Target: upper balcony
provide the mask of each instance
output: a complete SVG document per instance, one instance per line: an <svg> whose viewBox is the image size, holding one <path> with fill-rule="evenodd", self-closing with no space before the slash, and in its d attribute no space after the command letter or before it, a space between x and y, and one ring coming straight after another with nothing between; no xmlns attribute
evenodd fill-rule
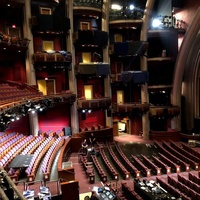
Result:
<svg viewBox="0 0 200 200"><path fill-rule="evenodd" d="M9 35L2 32L0 32L0 50L3 50L5 53L5 51L10 52L14 52L12 53L19 51L17 52L21 52L25 51L26 52L28 48L30 40L26 38L21 38L15 35Z"/></svg>
<svg viewBox="0 0 200 200"><path fill-rule="evenodd" d="M149 113L150 117L164 117L171 118L179 116L180 112L180 107L171 105L172 106L150 106L150 108Z"/></svg>
<svg viewBox="0 0 200 200"><path fill-rule="evenodd" d="M127 102L125 103L114 103L113 106L113 112L115 113L119 113L126 114L124 113L131 114L141 114L145 113L149 111L150 105L147 103L131 102Z"/></svg>
<svg viewBox="0 0 200 200"><path fill-rule="evenodd" d="M76 74L79 75L83 75L100 76L105 76L110 75L110 64L108 63L95 62L91 63L80 63L77 65L76 66Z"/></svg>
<svg viewBox="0 0 200 200"><path fill-rule="evenodd" d="M111 28L118 28L116 27L125 28L133 28L135 29L140 28L143 22L143 20L144 10L139 8L134 8L126 6L120 6L116 8L112 8L112 6L111 5L109 16L109 24Z"/></svg>
<svg viewBox="0 0 200 200"><path fill-rule="evenodd" d="M78 109L106 109L110 107L111 105L111 98L107 97L98 97L100 98L95 98L91 99L81 98L77 100Z"/></svg>
<svg viewBox="0 0 200 200"><path fill-rule="evenodd" d="M104 31L96 30L79 30L75 32L73 36L74 44L74 45L84 47L100 47L105 48L108 44L108 33Z"/></svg>
<svg viewBox="0 0 200 200"><path fill-rule="evenodd" d="M41 69L39 70L46 68L48 69L55 68L63 69L68 68L70 67L72 60L72 56L70 52L64 51L53 51L49 52L44 51L40 52L37 52L33 54L33 58L34 64L35 69Z"/></svg>
<svg viewBox="0 0 200 200"><path fill-rule="evenodd" d="M62 16L60 16L53 14L38 14L36 15L31 17L31 24L32 32L35 34L60 34L65 33L65 34L69 31L70 27L70 19L66 17Z"/></svg>
<svg viewBox="0 0 200 200"><path fill-rule="evenodd" d="M97 16L96 17L101 15L102 11L102 7L103 1L101 0L74 0L73 3L73 10L75 15L79 15L82 14L90 16L95 16L93 17Z"/></svg>
<svg viewBox="0 0 200 200"><path fill-rule="evenodd" d="M129 41L125 42L116 42L110 45L109 49L110 51L110 56L124 57L137 56L145 56L145 52L147 51L148 47L148 42L144 41Z"/></svg>

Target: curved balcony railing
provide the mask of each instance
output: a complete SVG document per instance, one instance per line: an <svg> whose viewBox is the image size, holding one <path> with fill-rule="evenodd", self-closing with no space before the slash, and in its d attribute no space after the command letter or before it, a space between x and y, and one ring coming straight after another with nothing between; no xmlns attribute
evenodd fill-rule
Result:
<svg viewBox="0 0 200 200"><path fill-rule="evenodd" d="M6 34L2 32L0 32L0 43L10 45L8 46L13 45L20 47L24 47L28 48L28 47L30 40L26 38L21 38L17 36L14 36Z"/></svg>
<svg viewBox="0 0 200 200"><path fill-rule="evenodd" d="M143 17L144 11L140 9L137 9L131 10L127 8L126 8L122 10L114 10L110 9L109 19L110 21L121 20L141 20Z"/></svg>
<svg viewBox="0 0 200 200"><path fill-rule="evenodd" d="M97 98L89 99L81 98L77 100L78 109L90 109L109 108L111 105L111 98L107 97L99 97L101 98Z"/></svg>
<svg viewBox="0 0 200 200"><path fill-rule="evenodd" d="M40 52L37 52L33 54L33 58L34 64L35 69L50 68L66 68L66 67L68 68L72 61L72 56L70 52L64 51L53 51L49 52L44 51Z"/></svg>
<svg viewBox="0 0 200 200"><path fill-rule="evenodd" d="M89 7L101 9L102 7L102 5L103 1L101 0L74 0L73 5L75 7Z"/></svg>
<svg viewBox="0 0 200 200"><path fill-rule="evenodd" d="M176 106L150 106L150 110L149 111L150 117L175 117L179 115L180 113L180 107Z"/></svg>
<svg viewBox="0 0 200 200"><path fill-rule="evenodd" d="M110 74L110 64L108 63L95 62L93 63L78 63L80 64L76 66L76 74L85 75L102 76L106 76Z"/></svg>
<svg viewBox="0 0 200 200"><path fill-rule="evenodd" d="M131 113L140 114L145 113L149 111L149 107L150 107L149 103L143 103L135 102L132 102L128 103L114 103L113 106L113 112L118 113Z"/></svg>

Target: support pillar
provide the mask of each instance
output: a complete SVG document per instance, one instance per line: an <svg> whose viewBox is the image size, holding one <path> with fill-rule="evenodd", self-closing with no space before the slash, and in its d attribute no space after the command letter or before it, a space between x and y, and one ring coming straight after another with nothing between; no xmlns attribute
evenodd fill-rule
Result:
<svg viewBox="0 0 200 200"><path fill-rule="evenodd" d="M76 63L75 62L75 51L73 43L73 26L71 26L67 40L67 50L73 54L72 59L71 70L69 70L69 89L77 94L77 84L75 74L75 67L74 67ZM76 133L79 132L79 123L78 118L77 103L77 99L71 107L71 123L72 133ZM67 12L67 17L70 18L70 23L73 24L73 1L70 1L66 0Z"/></svg>
<svg viewBox="0 0 200 200"><path fill-rule="evenodd" d="M143 18L143 23L141 31L140 40L143 41L147 41L147 35L150 22L150 12L152 11L155 1L156 0L147 0ZM149 138L150 125L149 116L149 112L146 112L148 113L143 114L142 119L142 133L143 139L144 139L148 140ZM147 102L147 103L149 102L148 93L148 87L147 83L144 85L142 85L141 92L141 101L142 103ZM147 62L147 58L143 56L141 59L140 63L141 67L141 70L146 71L148 70Z"/></svg>
<svg viewBox="0 0 200 200"><path fill-rule="evenodd" d="M109 31L109 12L110 4L110 0L105 0L104 2L103 0L102 11L102 31L110 32ZM107 76L104 80L104 95L107 97L111 97L111 91L110 80L110 76ZM109 43L106 48L103 49L103 62L110 63L109 56ZM106 126L108 126L112 127L113 125L112 116L108 117L107 112L106 110Z"/></svg>
<svg viewBox="0 0 200 200"><path fill-rule="evenodd" d="M30 0L26 0L25 2L24 13L24 17L23 32L24 38L26 38L30 40L29 45L27 52L26 61L26 74L27 84L30 85L36 85L36 81L35 70L32 61L32 57L34 53L33 42L33 37L30 26L31 10L31 2ZM39 125L38 124L38 116L37 112L35 113L29 113L29 118L30 134L37 136L38 134Z"/></svg>

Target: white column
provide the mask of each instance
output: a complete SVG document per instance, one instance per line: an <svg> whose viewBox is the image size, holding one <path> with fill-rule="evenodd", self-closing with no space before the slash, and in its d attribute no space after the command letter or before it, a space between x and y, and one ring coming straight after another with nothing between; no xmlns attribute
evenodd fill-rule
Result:
<svg viewBox="0 0 200 200"><path fill-rule="evenodd" d="M143 41L147 41L147 36L150 20L150 13L152 9L155 2L155 0L147 0L143 18L143 23L141 31L140 40ZM149 123L150 125L149 118L149 112L148 112L144 114L143 113L142 120L142 129L143 135L142 135L144 139L148 140L149 138L149 132L150 128ZM148 102L149 102L148 93L148 85L146 84L141 86L141 103ZM141 59L140 66L141 64L141 70L147 71L148 69L147 65L147 61L146 57L143 56Z"/></svg>
<svg viewBox="0 0 200 200"><path fill-rule="evenodd" d="M27 84L30 85L36 85L36 80L34 67L32 61L32 57L34 52L33 43L33 37L30 26L31 10L31 2L30 0L26 0L25 2L24 17L23 32L24 38L26 38L30 40L30 41L27 52L26 63L26 72ZM38 134L39 127L38 122L38 116L37 111L35 114L31 113L29 114L29 118L30 134L34 135L34 136Z"/></svg>
<svg viewBox="0 0 200 200"><path fill-rule="evenodd" d="M71 70L69 70L69 89L77 94L77 84L75 74L75 51L73 43L73 26L71 26L67 40L67 50L73 54L72 59ZM78 112L77 109L77 101L75 101L75 102L71 107L71 123L72 133L76 133L79 132ZM67 9L68 13L67 12L67 17L70 18L70 24L73 25L73 1L70 1L66 0Z"/></svg>
<svg viewBox="0 0 200 200"><path fill-rule="evenodd" d="M29 121L30 131L31 135L36 136L38 136L39 127L38 124L38 113L36 112L34 113L30 112L29 115Z"/></svg>
<svg viewBox="0 0 200 200"><path fill-rule="evenodd" d="M30 40L29 46L27 51L26 64L26 73L27 83L30 85L36 85L36 80L34 67L32 61L32 57L34 52L33 43L33 37L30 26L31 12L31 2L30 0L26 0L25 3L24 15L24 19L23 30L24 38L26 38Z"/></svg>
<svg viewBox="0 0 200 200"><path fill-rule="evenodd" d="M102 10L102 31L110 32L109 31L109 14L110 4L110 0L105 0L103 1ZM110 80L110 76L107 76L104 80L104 91L105 91L104 95L107 97L111 97L111 89ZM103 49L103 62L110 63L109 56L109 43L106 48ZM107 114L107 110L106 113L106 126L108 126L112 127L113 125L112 117L108 117Z"/></svg>

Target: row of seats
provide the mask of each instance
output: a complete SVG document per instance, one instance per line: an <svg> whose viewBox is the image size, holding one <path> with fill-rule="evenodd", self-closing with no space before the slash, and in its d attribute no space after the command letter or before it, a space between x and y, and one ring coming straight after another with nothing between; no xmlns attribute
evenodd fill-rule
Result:
<svg viewBox="0 0 200 200"><path fill-rule="evenodd" d="M200 185L200 180L199 176L189 172L188 176L189 180L190 180L195 183L199 185Z"/></svg>
<svg viewBox="0 0 200 200"><path fill-rule="evenodd" d="M158 177L156 177L156 182L160 184L161 188L162 187L176 198L180 198L181 196L182 200L192 200L191 198L186 195L178 189L168 182L163 180L164 179L162 179Z"/></svg>
<svg viewBox="0 0 200 200"><path fill-rule="evenodd" d="M79 128L80 133L81 132L95 130L99 130L104 129L104 126L99 124L97 125L92 125L91 127L85 126L84 128L82 127Z"/></svg>
<svg viewBox="0 0 200 200"><path fill-rule="evenodd" d="M192 160L197 163L200 163L200 159L198 155L198 157L195 155L194 155L188 151L183 148L183 147L172 141L170 141L170 145L176 150L183 155L184 155ZM198 170L198 168L195 169ZM190 146L189 148L191 149Z"/></svg>
<svg viewBox="0 0 200 200"><path fill-rule="evenodd" d="M103 183L107 182L107 177L106 173L103 168L100 164L100 163L95 155L91 155L92 161L101 179L101 180Z"/></svg>
<svg viewBox="0 0 200 200"><path fill-rule="evenodd" d="M118 180L119 178L119 176L117 172L108 159L105 152L104 148L100 148L99 152L103 161L106 166L106 167L110 173L112 177L114 180Z"/></svg>
<svg viewBox="0 0 200 200"><path fill-rule="evenodd" d="M174 155L174 153L172 153L164 148L161 143L160 143L156 141L154 141L154 143L157 147L160 152L165 156L169 158L169 159L175 163L179 164L185 171L189 171L190 169L190 164L186 163L181 159Z"/></svg>
<svg viewBox="0 0 200 200"><path fill-rule="evenodd" d="M87 156L86 156L82 154L80 156L80 161L85 171L90 183L94 183L95 181L95 177L93 165L90 165L93 163L89 162L88 163L88 159Z"/></svg>
<svg viewBox="0 0 200 200"><path fill-rule="evenodd" d="M183 143L181 143L182 148L190 153L195 156L199 158L200 157L200 153L197 151L196 151L190 147Z"/></svg>
<svg viewBox="0 0 200 200"><path fill-rule="evenodd" d="M164 161L160 160L161 159L157 157L153 155L152 154L152 158L155 164L161 168L161 171L163 171L163 173L168 174L172 173L171 172L171 167L167 165Z"/></svg>
<svg viewBox="0 0 200 200"><path fill-rule="evenodd" d="M118 153L118 154L123 161L126 165L129 170L134 176L134 177L139 178L140 176L140 172L131 162L123 152L118 144L115 142L115 147Z"/></svg>
<svg viewBox="0 0 200 200"><path fill-rule="evenodd" d="M176 178L175 178L168 176L168 183L179 190L182 193L186 195L186 196L191 198L191 200L200 200L200 195L195 191L180 181Z"/></svg>
<svg viewBox="0 0 200 200"><path fill-rule="evenodd" d="M34 181L35 177L35 175L37 171L39 164L41 161L41 160L46 153L50 147L54 142L54 138L50 137L49 137L44 140L44 141L37 149L34 153L33 157L28 167L25 172L26 172L28 179L28 181Z"/></svg>
<svg viewBox="0 0 200 200"><path fill-rule="evenodd" d="M190 159L190 157L188 157L180 152L179 152L174 148L172 146L171 147L169 142L162 142L163 147L169 151L174 155L179 158L186 163L187 163L194 169L198 170L198 165L200 164Z"/></svg>
<svg viewBox="0 0 200 200"><path fill-rule="evenodd" d="M0 151L0 158L1 158L7 154L10 154L11 150L13 147L14 146L18 145L18 144L20 140L20 139L24 137L23 134L17 134L10 140L9 138L7 141L1 148Z"/></svg>
<svg viewBox="0 0 200 200"><path fill-rule="evenodd" d="M148 177L151 176L151 169L150 169L144 164L142 162L137 156L133 155L131 155L132 158L135 165L136 166L137 166L139 170L140 168L141 173L142 171L144 175Z"/></svg>
<svg viewBox="0 0 200 200"><path fill-rule="evenodd" d="M50 175L52 165L58 151L64 143L64 141L65 141L63 137L60 137L56 139L56 140L53 144L48 150L44 157L43 161L42 162L42 171L44 175L44 179L47 180L51 179L50 178L49 173Z"/></svg>
<svg viewBox="0 0 200 200"><path fill-rule="evenodd" d="M177 173L181 172L180 171L180 165L177 164L171 160L171 159L160 153L159 152L159 156L162 162L164 162L169 166L170 166L171 169Z"/></svg>
<svg viewBox="0 0 200 200"><path fill-rule="evenodd" d="M161 175L161 168L159 167L146 156L142 154L141 155L141 156L143 160L148 168L152 169L152 170L157 176Z"/></svg>
<svg viewBox="0 0 200 200"><path fill-rule="evenodd" d="M11 147L9 151L10 152L5 153L7 154L3 156L0 161L0 165L4 167L5 168L9 167L8 166L11 162L16 156L16 155L20 154L20 153L24 147L29 138L25 136L22 136L21 139L19 135L19 142L18 140L16 146L14 143Z"/></svg>
<svg viewBox="0 0 200 200"><path fill-rule="evenodd" d="M178 176L178 181L179 181L190 188L191 189L197 192L198 193L200 193L200 186L184 176L180 174L176 175Z"/></svg>
<svg viewBox="0 0 200 200"><path fill-rule="evenodd" d="M136 191L133 190L135 189L130 188L127 183L123 182L121 183L122 187L122 195L123 193L126 198L127 196L127 199L136 200L143 200L143 198L138 195Z"/></svg>
<svg viewBox="0 0 200 200"><path fill-rule="evenodd" d="M124 166L118 158L114 152L110 144L108 142L107 144L107 148L110 155L115 164L118 168L122 174L123 178L127 180L130 179L130 173Z"/></svg>
<svg viewBox="0 0 200 200"><path fill-rule="evenodd" d="M17 134L14 132L7 134L6 133L1 136L0 137L0 147L7 143L7 140L11 138Z"/></svg>
<svg viewBox="0 0 200 200"><path fill-rule="evenodd" d="M29 144L25 147L21 153L21 155L32 154L33 154L33 153L40 145L45 139L44 137L40 136L36 137L32 137L34 138L30 139Z"/></svg>

